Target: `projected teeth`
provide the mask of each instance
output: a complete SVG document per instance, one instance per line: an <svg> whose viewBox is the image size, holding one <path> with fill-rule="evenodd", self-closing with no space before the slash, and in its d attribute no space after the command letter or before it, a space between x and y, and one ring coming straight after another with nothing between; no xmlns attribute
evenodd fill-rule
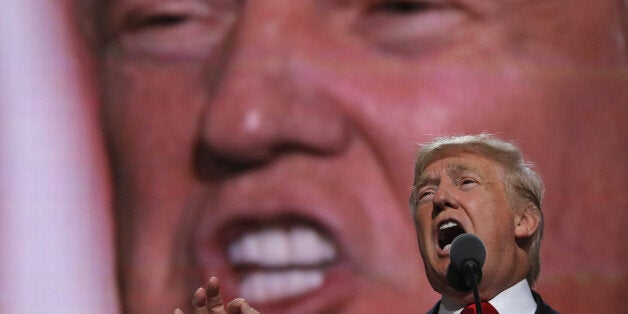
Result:
<svg viewBox="0 0 628 314"><path fill-rule="evenodd" d="M336 256L336 251L332 243L313 229L305 227L294 227L290 229L283 229L276 227L254 231L245 234L231 243L228 248L229 254L229 260L232 265L253 264L257 266L268 267L313 266L334 260Z"/></svg>
<svg viewBox="0 0 628 314"><path fill-rule="evenodd" d="M242 278L240 288L240 295L244 298L252 302L268 302L297 296L304 293L314 290L322 286L324 277L323 271L319 270L289 270L291 271L269 272L251 272Z"/></svg>
<svg viewBox="0 0 628 314"><path fill-rule="evenodd" d="M228 244L228 254L229 262L234 269L245 269L240 271L240 295L246 299L255 302L267 302L294 297L318 289L324 282L325 270L337 257L336 248L332 242L316 230L305 226L294 226L289 228L271 227L248 231Z"/></svg>

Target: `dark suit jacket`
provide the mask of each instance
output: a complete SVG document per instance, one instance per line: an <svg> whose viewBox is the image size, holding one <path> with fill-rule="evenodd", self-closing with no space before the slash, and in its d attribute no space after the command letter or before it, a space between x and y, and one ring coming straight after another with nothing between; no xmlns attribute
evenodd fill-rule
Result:
<svg viewBox="0 0 628 314"><path fill-rule="evenodd" d="M540 295L534 291L531 291L534 299L537 305L537 310L536 308L535 314L558 314L560 313L554 310L548 305L544 303ZM438 314L438 310L440 305L440 301L438 301L434 307L429 311L428 310L427 314Z"/></svg>

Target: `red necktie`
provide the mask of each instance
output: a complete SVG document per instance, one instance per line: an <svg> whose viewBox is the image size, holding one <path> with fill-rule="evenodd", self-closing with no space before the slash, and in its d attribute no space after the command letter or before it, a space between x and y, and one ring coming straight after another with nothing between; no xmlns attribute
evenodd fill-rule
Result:
<svg viewBox="0 0 628 314"><path fill-rule="evenodd" d="M486 302L481 302L482 312L484 314L499 314L497 311L490 303ZM475 303L474 303L467 306L462 310L461 314L476 314L476 308Z"/></svg>

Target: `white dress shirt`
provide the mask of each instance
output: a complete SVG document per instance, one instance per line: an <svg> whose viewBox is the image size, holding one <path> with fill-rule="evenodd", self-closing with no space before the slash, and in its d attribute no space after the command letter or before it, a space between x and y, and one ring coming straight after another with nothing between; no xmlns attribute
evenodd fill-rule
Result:
<svg viewBox="0 0 628 314"><path fill-rule="evenodd" d="M501 314L534 314L537 306L530 289L526 278L513 286L503 291L488 302ZM467 304L461 304L449 299L443 295L438 312L440 314L460 314L461 312Z"/></svg>

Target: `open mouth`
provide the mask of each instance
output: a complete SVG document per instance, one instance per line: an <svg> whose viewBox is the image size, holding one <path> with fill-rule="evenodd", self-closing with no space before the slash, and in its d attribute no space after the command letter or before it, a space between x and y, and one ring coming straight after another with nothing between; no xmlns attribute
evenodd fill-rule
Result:
<svg viewBox="0 0 628 314"><path fill-rule="evenodd" d="M462 226L457 222L453 220L447 220L439 224L438 229L438 245L440 249L446 252L450 251L452 241L459 235L466 232Z"/></svg>
<svg viewBox="0 0 628 314"><path fill-rule="evenodd" d="M239 231L226 245L228 261L230 265L239 278L239 292L240 296L252 302L265 303L298 297L320 288L324 283L326 271L337 259L337 248L326 233L305 223L295 223L288 225L275 224L260 226L249 226Z"/></svg>

